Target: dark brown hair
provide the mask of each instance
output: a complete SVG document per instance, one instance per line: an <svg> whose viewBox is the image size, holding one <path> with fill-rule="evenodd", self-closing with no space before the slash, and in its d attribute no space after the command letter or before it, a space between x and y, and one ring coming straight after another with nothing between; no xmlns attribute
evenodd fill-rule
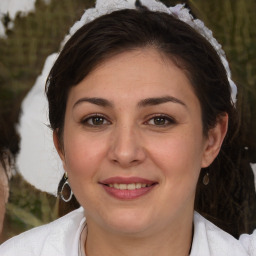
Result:
<svg viewBox="0 0 256 256"><path fill-rule="evenodd" d="M60 142L63 130L67 98L71 87L75 86L101 63L112 56L126 51L148 47L152 47L171 60L186 73L201 104L203 129L205 135L216 123L219 116L226 112L229 117L229 129L220 154L210 167L202 170L198 183L195 205L195 209L234 235L239 236L239 229L232 223L223 226L232 214L238 213L233 208L238 207L230 198L235 188L228 183L239 178L233 171L235 167L232 161L232 143L238 127L236 111L231 100L230 87L225 69L217 53L207 40L188 25L174 17L165 13L148 11L143 7L136 10L121 10L102 16L80 28L65 45L49 74L46 90L49 103L49 118L52 129L58 132ZM207 171L210 176L210 184L206 186L202 185L202 178Z"/></svg>

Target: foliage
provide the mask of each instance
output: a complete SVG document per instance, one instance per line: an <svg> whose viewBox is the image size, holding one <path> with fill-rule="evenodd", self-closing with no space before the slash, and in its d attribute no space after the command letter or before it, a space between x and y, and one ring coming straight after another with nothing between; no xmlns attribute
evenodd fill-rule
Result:
<svg viewBox="0 0 256 256"><path fill-rule="evenodd" d="M21 176L17 174L12 179L10 183L10 194L9 201L6 206L6 217L4 233L5 239L9 238L16 234L31 228L50 222L58 217L58 200L54 197L44 192L39 191L25 181Z"/></svg>

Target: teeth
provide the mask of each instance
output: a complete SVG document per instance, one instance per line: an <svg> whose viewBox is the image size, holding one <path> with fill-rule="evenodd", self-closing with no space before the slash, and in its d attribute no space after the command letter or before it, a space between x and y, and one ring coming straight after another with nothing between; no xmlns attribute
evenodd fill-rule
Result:
<svg viewBox="0 0 256 256"><path fill-rule="evenodd" d="M115 184L117 183L113 184L113 187L117 189L119 189L119 184Z"/></svg>
<svg viewBox="0 0 256 256"><path fill-rule="evenodd" d="M125 184L120 184L119 187L120 190L124 190L127 189L127 185Z"/></svg>
<svg viewBox="0 0 256 256"><path fill-rule="evenodd" d="M137 183L125 184L120 184L114 183L116 184L108 184L108 186L116 189L125 190L132 190L148 187L152 185L148 184Z"/></svg>
<svg viewBox="0 0 256 256"><path fill-rule="evenodd" d="M128 190L134 190L136 186L134 185L136 184L128 184L127 187Z"/></svg>
<svg viewBox="0 0 256 256"><path fill-rule="evenodd" d="M143 186L142 185L141 183L136 183L135 187L137 188L135 189L139 189Z"/></svg>

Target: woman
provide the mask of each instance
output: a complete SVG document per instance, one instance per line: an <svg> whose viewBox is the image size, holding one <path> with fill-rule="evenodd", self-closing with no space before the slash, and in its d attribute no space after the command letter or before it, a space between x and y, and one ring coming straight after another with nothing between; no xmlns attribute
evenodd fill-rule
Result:
<svg viewBox="0 0 256 256"><path fill-rule="evenodd" d="M69 201L73 194L82 207L52 223L25 233L5 243L0 250L1 255L134 255L197 255L253 255L253 237L245 236L239 241L217 227L194 211L195 198L200 201L201 184L208 185L212 174L207 167L218 164L215 160L223 143L227 145L232 139L236 122L236 112L234 107L235 91L226 60L220 47L201 22L193 20L182 6L170 9L155 1L141 1L149 10L140 5L136 8L125 1L115 1L115 8L109 3L106 9L95 9L90 12L96 19L82 26L70 39L64 47L50 72L47 83L47 95L49 103L49 118L53 133L53 140L66 172L59 186L60 197L65 201ZM70 185L71 190L67 196L64 192ZM200 30L204 36L195 31ZM199 178L201 172L203 179Z"/></svg>

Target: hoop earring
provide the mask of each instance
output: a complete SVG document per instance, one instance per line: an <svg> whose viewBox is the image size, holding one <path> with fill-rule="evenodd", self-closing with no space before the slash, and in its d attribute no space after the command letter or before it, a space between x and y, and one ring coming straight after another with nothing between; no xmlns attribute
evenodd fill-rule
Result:
<svg viewBox="0 0 256 256"><path fill-rule="evenodd" d="M58 193L61 198L64 202L68 202L72 199L73 193L70 187L68 180L67 172L65 172L59 186ZM65 198L64 194L63 193L65 189L65 185L66 186L69 188L70 192L70 194L68 198Z"/></svg>
<svg viewBox="0 0 256 256"><path fill-rule="evenodd" d="M203 178L203 183L206 187L208 185L210 180L209 175L209 174L207 171Z"/></svg>

